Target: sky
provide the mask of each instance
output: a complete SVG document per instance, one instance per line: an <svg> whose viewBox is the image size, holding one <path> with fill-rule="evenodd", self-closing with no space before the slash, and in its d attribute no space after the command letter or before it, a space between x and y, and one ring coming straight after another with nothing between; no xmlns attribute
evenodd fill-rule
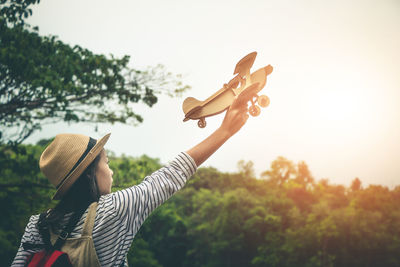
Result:
<svg viewBox="0 0 400 267"><path fill-rule="evenodd" d="M168 71L183 75L183 82L193 87L180 98L160 97L158 103L152 109L138 104L136 111L144 117L144 123L137 127L118 124L100 124L96 133L92 125L62 123L44 126L43 130L32 135L25 143L34 143L43 138L49 138L63 132L86 134L98 139L109 132L113 134L105 147L119 155L139 156L145 154L166 163L180 152L188 150L216 130L223 120L223 114L207 118L207 128L199 129L196 121L183 122L182 102L187 97L194 97L200 100L206 99L233 77L233 70L238 60L254 50L258 53L252 71L270 64L274 69L261 93L269 97L272 103L257 117L250 117L245 126L202 165L216 167L219 171L236 172L238 160L252 161L257 176L269 169L272 161L281 155L295 163L305 161L316 180L328 178L331 183L349 185L356 176L365 184L380 184L392 187L400 184L400 4L398 0L329 1L305 0L292 1L284 0L212 1L164 0L128 1L121 0L105 1L52 0L42 2L33 8L33 15L28 21L31 25L38 26L42 35L57 35L62 42L87 48L96 53L118 56L129 55L131 59L129 67L139 69L163 64Z"/></svg>

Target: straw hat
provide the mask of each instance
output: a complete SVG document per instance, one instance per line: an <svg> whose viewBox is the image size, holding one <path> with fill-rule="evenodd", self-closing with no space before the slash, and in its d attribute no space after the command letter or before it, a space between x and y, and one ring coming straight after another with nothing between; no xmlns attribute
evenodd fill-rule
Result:
<svg viewBox="0 0 400 267"><path fill-rule="evenodd" d="M43 152L40 158L39 165L41 170L51 183L56 187L57 191L53 197L53 199L60 199L68 190L90 164L99 154L110 137L110 133L109 133L97 141L94 139L84 135L76 134L58 134Z"/></svg>

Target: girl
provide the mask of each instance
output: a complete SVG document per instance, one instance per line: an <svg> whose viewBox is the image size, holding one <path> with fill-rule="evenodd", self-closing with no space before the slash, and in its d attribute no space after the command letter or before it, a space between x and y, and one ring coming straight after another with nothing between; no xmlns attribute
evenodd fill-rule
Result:
<svg viewBox="0 0 400 267"><path fill-rule="evenodd" d="M234 101L228 110L220 127L202 142L185 152L181 152L171 163L148 176L138 185L119 191L111 193L113 171L109 168L107 154L103 148L111 134L109 134L97 141L84 135L66 134L57 135L50 145L42 153L39 163L42 172L57 189L53 199L60 200L56 207L41 215L35 215L31 216L21 241L21 245L11 266L24 266L31 254L62 244L61 250L67 252L71 261L74 266L128 266L126 257L135 235L151 212L184 186L186 182L195 172L197 168L244 125L248 118L247 111L247 103ZM75 215L77 223L72 223L70 233L65 227Z"/></svg>

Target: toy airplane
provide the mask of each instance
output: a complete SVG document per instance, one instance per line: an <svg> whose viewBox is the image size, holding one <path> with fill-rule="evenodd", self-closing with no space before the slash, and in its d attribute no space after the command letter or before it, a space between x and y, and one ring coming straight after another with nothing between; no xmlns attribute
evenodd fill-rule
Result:
<svg viewBox="0 0 400 267"><path fill-rule="evenodd" d="M265 86L267 76L271 73L273 69L271 65L261 68L250 74L250 70L256 58L257 52L253 52L242 58L238 63L237 62L233 75L238 74L214 94L205 100L204 101L200 101L192 97L189 97L184 100L182 107L185 114L184 122L190 119L194 120L198 120L198 126L203 129L206 125L205 117L212 116L227 110L237 96L240 101L251 101L251 105L248 110L250 115L254 116L258 116L261 111L260 107L267 107L270 102L269 98L265 95L258 96L257 93ZM255 104L256 100L259 106Z"/></svg>

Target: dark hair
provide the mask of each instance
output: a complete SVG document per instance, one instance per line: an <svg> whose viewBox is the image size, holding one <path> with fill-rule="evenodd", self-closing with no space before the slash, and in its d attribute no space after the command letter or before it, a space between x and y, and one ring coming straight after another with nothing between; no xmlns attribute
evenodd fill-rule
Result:
<svg viewBox="0 0 400 267"><path fill-rule="evenodd" d="M66 213L74 213L79 210L87 208L92 202L96 202L100 199L100 194L97 183L96 174L96 169L101 156L101 152L85 170L66 193L55 207L49 211L47 215L40 219L37 224L40 233L46 245L50 244L49 228L54 232L62 227L61 223Z"/></svg>

